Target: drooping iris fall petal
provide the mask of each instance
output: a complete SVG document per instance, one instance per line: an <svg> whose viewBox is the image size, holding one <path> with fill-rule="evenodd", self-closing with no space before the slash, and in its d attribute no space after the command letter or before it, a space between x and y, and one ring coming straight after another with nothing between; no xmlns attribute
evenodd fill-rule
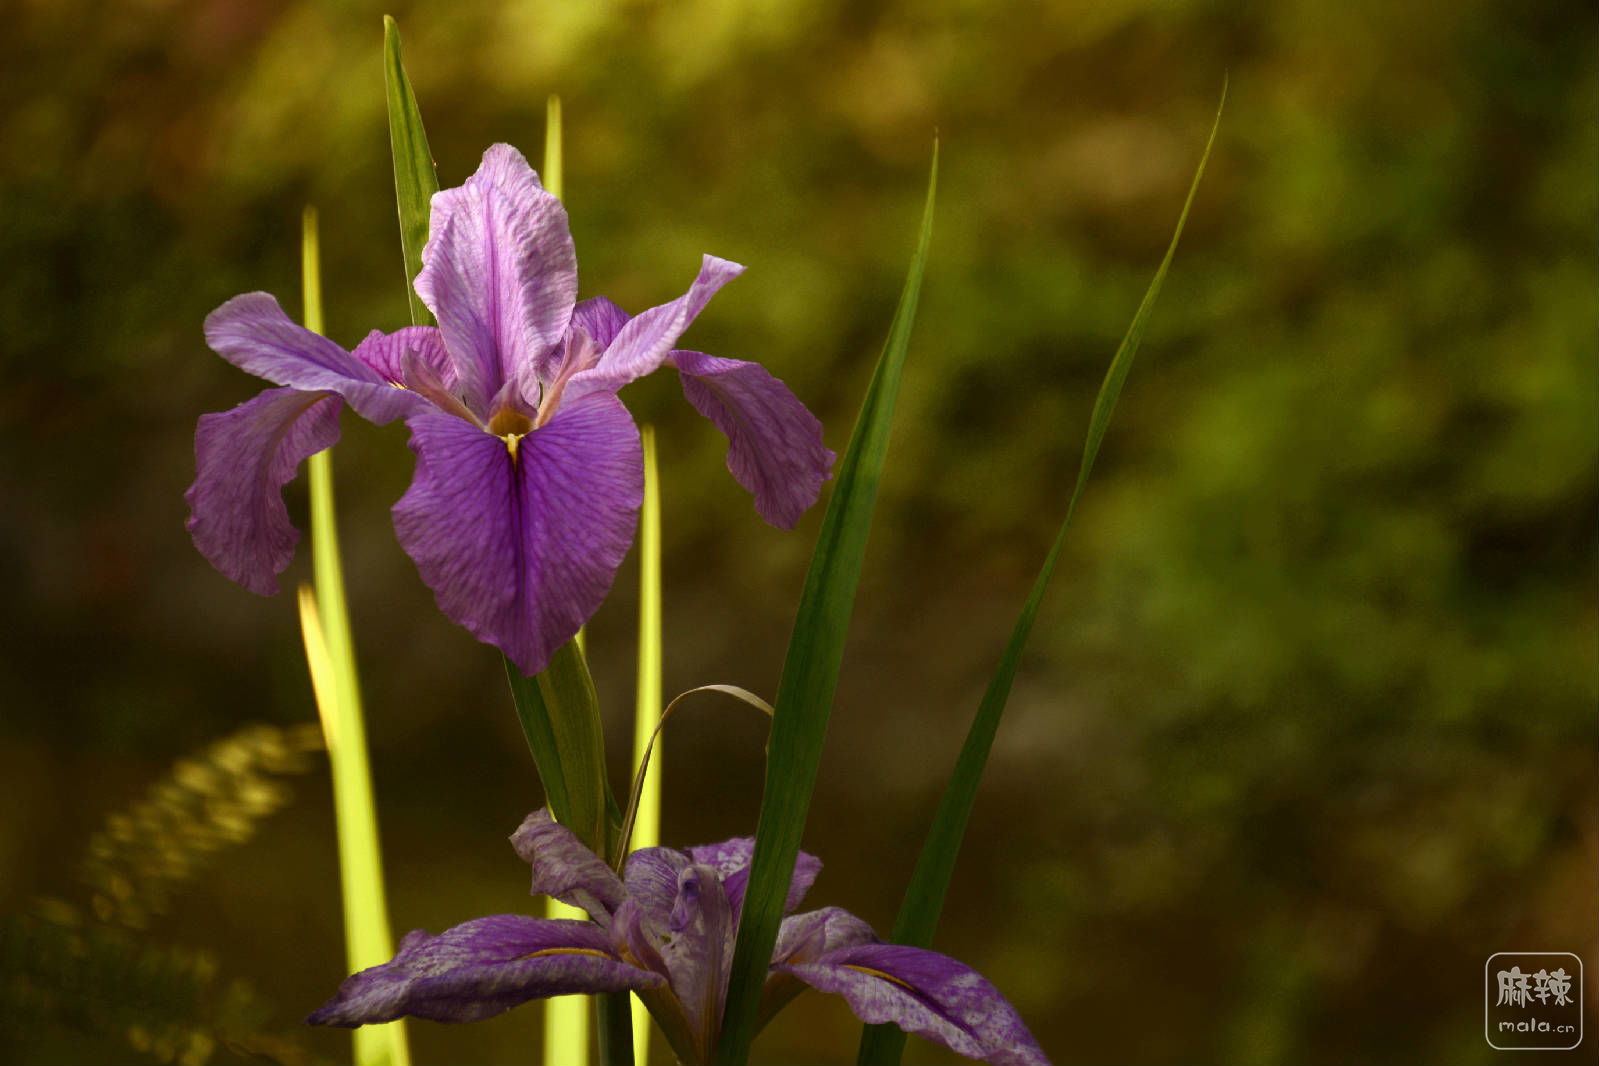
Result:
<svg viewBox="0 0 1599 1066"><path fill-rule="evenodd" d="M408 420L418 467L411 487L393 509L396 532L446 616L500 649L527 674L535 674L598 608L630 543L642 494L642 452L636 429L617 397L599 392L564 407L552 422L509 443L464 421L439 414L420 414Z"/></svg>
<svg viewBox="0 0 1599 1066"><path fill-rule="evenodd" d="M199 550L221 572L252 591L266 596L277 591L277 574L288 566L300 535L290 521L281 490L293 478L302 460L338 442L342 401L336 394L280 388L268 390L229 411L201 416L195 438L197 478L184 497L192 510L186 526Z"/></svg>
<svg viewBox="0 0 1599 1066"><path fill-rule="evenodd" d="M843 996L859 1019L870 1024L891 1023L910 1033L937 1042L963 1055L1003 1066L1048 1066L1044 1055L1014 1007L980 974L956 960L925 949L878 943L847 946L828 951L812 961L779 963L773 969L796 977L818 990Z"/></svg>
<svg viewBox="0 0 1599 1066"><path fill-rule="evenodd" d="M500 915L471 920L435 936L419 930L406 935L392 961L360 972L345 980L334 998L307 1018L309 1024L355 1027L410 1015L442 1022L467 1022L490 1017L532 999L557 995L649 989L665 984L665 978L618 958L605 931L586 922Z"/></svg>
<svg viewBox="0 0 1599 1066"><path fill-rule="evenodd" d="M727 466L736 481L753 495L757 511L771 526L790 530L819 495L821 485L829 478L836 455L822 444L822 425L785 385L758 364L687 351L673 351L669 360L679 371L685 397L728 438Z"/></svg>

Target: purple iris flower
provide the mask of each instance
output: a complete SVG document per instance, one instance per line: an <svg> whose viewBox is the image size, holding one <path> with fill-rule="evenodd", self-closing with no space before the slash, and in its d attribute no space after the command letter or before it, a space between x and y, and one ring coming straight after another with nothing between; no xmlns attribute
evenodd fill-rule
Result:
<svg viewBox="0 0 1599 1066"><path fill-rule="evenodd" d="M645 1002L683 1063L708 1063L718 1043L736 934L754 839L739 838L682 852L658 846L630 854L623 879L544 810L530 814L511 839L518 854L532 865L532 890L587 911L593 922L500 915L472 920L435 936L418 929L403 939L394 960L347 978L334 998L307 1019L311 1024L353 1027L411 1016L449 1022L481 1020L538 997L633 990ZM1005 1066L1047 1066L1047 1060L1013 1006L981 975L953 959L928 950L880 943L867 924L836 906L793 915L820 870L820 860L800 852L760 1006L760 1025L807 986L843 996L856 1015L866 1023L891 1023L966 1056Z"/></svg>
<svg viewBox="0 0 1599 1066"><path fill-rule="evenodd" d="M673 349L675 342L718 290L744 268L708 254L687 294L632 317L602 296L577 303L576 259L565 210L513 147L495 144L465 184L433 195L429 238L414 288L440 325L371 333L352 352L291 322L274 298L262 292L237 296L207 316L206 342L230 363L280 385L227 412L202 416L196 434L197 479L185 495L192 512L188 527L198 548L222 573L259 594L272 594L298 540L280 494L304 458L337 442L343 404L377 424L405 418L417 461L414 481L393 510L396 533L446 615L510 657L527 674L537 673L599 606L631 541L642 494L642 454L636 426L615 394L624 385L667 364L678 369L687 399L729 437L728 467L772 525L791 529L830 475L834 454L822 445L821 425L788 389L757 364Z"/></svg>

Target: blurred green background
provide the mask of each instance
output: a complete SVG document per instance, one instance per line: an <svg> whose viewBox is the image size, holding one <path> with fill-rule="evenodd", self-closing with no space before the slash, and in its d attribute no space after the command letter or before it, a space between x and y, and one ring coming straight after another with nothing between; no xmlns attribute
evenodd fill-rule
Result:
<svg viewBox="0 0 1599 1066"><path fill-rule="evenodd" d="M1162 253L1227 72L1229 107L1190 225L1089 489L1001 731L936 946L977 966L1011 997L1055 1062L1489 1062L1479 999L1484 961L1493 951L1575 951L1588 963L1588 1038L1569 1058L1592 1061L1599 888L1599 278L1599 11L1555 2L1002 3L971 0L573 2L393 6L444 185L458 184L497 139L539 156L546 94L565 99L567 194L586 296L603 292L635 311L681 293L705 251L749 264L688 335L694 348L763 362L819 414L841 452L911 252L934 129L944 156L931 266L806 846L828 863L810 902L846 906L885 931L969 717L1064 507L1098 380ZM380 8L358 3L138 0L111 5L23 0L0 41L0 342L6 385L0 393L0 706L0 1058L9 1061L326 1061L348 1056L347 1036L298 1025L344 975L327 767L299 733L255 732L213 749L251 722L288 729L315 719L291 595L259 600L211 570L183 531L195 418L251 397L261 386L204 348L201 319L232 294L263 288L297 311L299 209L320 207L330 333L344 344L406 322L383 105ZM506 836L541 799L494 653L443 619L393 536L387 512L412 474L403 431L346 417L335 466L396 933L535 906ZM667 693L719 680L772 694L820 507L792 534L766 528L723 468L724 442L662 374L623 395L661 434L665 492ZM710 698L667 734L665 839L681 846L754 831L764 724ZM628 561L589 638L619 781L630 734L636 565ZM761 1061L852 1062L858 1026L840 1001L800 999L756 1043ZM541 1012L526 1008L474 1027L412 1026L417 1061L535 1061ZM958 1061L914 1040L907 1061ZM201 753L142 813L150 788ZM288 498L303 529L303 481Z"/></svg>

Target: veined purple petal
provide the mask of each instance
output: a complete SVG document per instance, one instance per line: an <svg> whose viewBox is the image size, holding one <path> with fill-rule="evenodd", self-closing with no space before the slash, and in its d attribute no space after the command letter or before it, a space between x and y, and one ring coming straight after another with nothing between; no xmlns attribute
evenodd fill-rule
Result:
<svg viewBox="0 0 1599 1066"><path fill-rule="evenodd" d="M663 942L661 932L666 926L658 926L647 918L638 901L628 897L614 912L608 929L613 947L620 956L662 975L668 974L666 964L660 953Z"/></svg>
<svg viewBox="0 0 1599 1066"><path fill-rule="evenodd" d="M636 899L627 899L616 911L611 921L610 932L613 948L620 957L659 974L668 975L668 966L661 953L665 945L665 936L644 914ZM668 985L659 988L639 991L638 995L662 1029L672 1047L685 1057L696 1044L695 1027Z"/></svg>
<svg viewBox="0 0 1599 1066"><path fill-rule="evenodd" d="M791 530L804 512L817 500L822 483L830 478L835 454L822 444L822 425L785 385L756 363L714 357L700 352L673 351L669 360L680 372L684 394L697 409L728 437L727 467L738 482L753 494L757 511L770 525Z"/></svg>
<svg viewBox="0 0 1599 1066"><path fill-rule="evenodd" d="M665 963L673 995L681 1005L693 1037L698 1061L708 1061L721 1027L735 936L735 916L719 877L711 866L689 865L679 873L677 897L667 924L670 935L662 944L659 952Z"/></svg>
<svg viewBox="0 0 1599 1066"><path fill-rule="evenodd" d="M577 993L602 993L658 987L664 983L662 976L626 963L615 955L606 932L587 922L537 919L518 915L500 915L473 920L434 936L419 930L406 935L393 961L357 973L344 981L337 995L307 1019L308 1024L350 1027L393 1020L405 1015L449 1022L475 1021L498 1014L531 999Z"/></svg>
<svg viewBox="0 0 1599 1066"><path fill-rule="evenodd" d="M431 379L448 388L457 386L457 373L444 343L442 334L436 327L410 326L386 334L379 330L372 330L351 353L354 357L372 369L388 382L409 387L413 385L414 364L408 374L408 364L414 359L431 372Z"/></svg>
<svg viewBox="0 0 1599 1066"><path fill-rule="evenodd" d="M872 1024L892 1022L904 1030L944 1045L959 1054L1003 1066L1048 1066L1047 1060L1014 1007L983 976L961 963L937 953L913 947L882 944L860 944L836 949L812 961L774 965L774 970L795 976L821 991L841 994L861 1021Z"/></svg>
<svg viewBox="0 0 1599 1066"><path fill-rule="evenodd" d="M522 155L509 145L497 144L486 151L478 171L460 187L440 191L432 197L429 240L423 251L424 266L414 282L417 294L436 316L448 348L456 363L466 404L482 416L507 382L514 382L527 406L537 403L537 371L551 355L558 356L577 294L576 260L566 212L557 198L545 191Z"/></svg>
<svg viewBox="0 0 1599 1066"><path fill-rule="evenodd" d="M672 910L677 900L679 874L692 864L688 856L667 847L650 847L634 851L628 856L624 869L624 879L628 896L639 904L646 919L659 928L665 929L669 923Z"/></svg>
<svg viewBox="0 0 1599 1066"><path fill-rule="evenodd" d="M484 411L472 411L458 394L459 376L438 328L413 326L387 334L374 330L353 350L353 355L392 383L421 396L443 411L479 425L488 417Z"/></svg>
<svg viewBox="0 0 1599 1066"><path fill-rule="evenodd" d="M744 271L742 265L708 255L703 258L701 270L687 293L673 301L652 308L627 321L617 333L594 367L575 375L566 389L567 401L595 390L614 392L629 382L654 371L661 365L677 340L720 288ZM607 319L615 318L606 310Z"/></svg>
<svg viewBox="0 0 1599 1066"><path fill-rule="evenodd" d="M195 438L197 478L184 496L192 511L187 526L199 551L221 572L251 591L267 596L277 591L276 575L288 566L300 536L291 523L281 493L305 458L338 442L341 399L332 393L279 388L268 390L229 411L201 416Z"/></svg>
<svg viewBox="0 0 1599 1066"><path fill-rule="evenodd" d="M865 922L840 908L829 907L788 917L780 924L771 966L762 990L758 1014L759 1019L769 1019L805 989L806 985L782 964L811 961L827 953L847 946L876 943L879 939Z"/></svg>
<svg viewBox="0 0 1599 1066"><path fill-rule="evenodd" d="M690 861L711 865L722 879L735 914L741 913L742 899L747 886L748 872L754 846L754 837L731 838L721 843L690 848L688 854ZM785 902L784 914L790 914L799 905L819 874L823 864L816 856L800 851L797 855L792 880Z"/></svg>
<svg viewBox="0 0 1599 1066"><path fill-rule="evenodd" d="M602 392L565 404L550 423L517 439L514 457L507 442L456 418L430 413L410 417L411 445L418 458L414 483L393 510L397 535L447 616L506 653L526 675L544 670L555 648L568 641L601 604L630 542L642 496L642 453L636 428L618 399Z"/></svg>
<svg viewBox="0 0 1599 1066"><path fill-rule="evenodd" d="M532 894L551 896L569 905L583 909L603 927L608 925L612 913L627 897L622 881L604 861L587 847L566 827L556 823L547 807L529 815L510 838L518 855L532 867Z"/></svg>
<svg viewBox="0 0 1599 1066"><path fill-rule="evenodd" d="M785 918L781 924L773 955L773 965L813 961L828 953L845 947L879 942L875 932L861 919L838 907L828 907Z"/></svg>
<svg viewBox="0 0 1599 1066"><path fill-rule="evenodd" d="M232 298L212 312L204 322L207 344L222 357L245 371L278 384L309 392L337 392L362 416L380 425L425 407L420 397L393 386L375 370L332 341L293 323L271 295L257 291Z"/></svg>
<svg viewBox="0 0 1599 1066"><path fill-rule="evenodd" d="M612 301L602 295L577 303L573 311L571 326L583 329L602 350L610 346L621 329L627 324L631 317Z"/></svg>

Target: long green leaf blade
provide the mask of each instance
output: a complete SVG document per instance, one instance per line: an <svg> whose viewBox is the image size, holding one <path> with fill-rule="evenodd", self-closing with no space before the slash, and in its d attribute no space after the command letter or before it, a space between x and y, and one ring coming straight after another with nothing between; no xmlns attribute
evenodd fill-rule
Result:
<svg viewBox="0 0 1599 1066"><path fill-rule="evenodd" d="M909 884L890 939L892 943L928 948L931 944L979 784L1028 639L1063 546L1071 522L1176 249L1216 137L1226 93L1225 84L1212 129L1167 250L1110 365L1094 405L1077 481L1062 523L1032 587L974 717ZM858 1066L893 1066L900 1061L907 1035L893 1024L866 1025L858 1056Z"/></svg>
<svg viewBox="0 0 1599 1066"><path fill-rule="evenodd" d="M440 188L417 102L402 61L400 36L395 19L384 15L384 64L388 118L406 284L412 322L416 325L434 325L435 320L415 291L414 281L422 266L422 250L427 240L431 196Z"/></svg>
<svg viewBox="0 0 1599 1066"><path fill-rule="evenodd" d="M920 233L896 313L841 466L809 570L778 688L759 823L734 958L717 1062L736 1065L746 1061L755 1028L758 1008L815 781L889 439L892 415L915 315L930 240L938 170L938 151L935 143Z"/></svg>
<svg viewBox="0 0 1599 1066"><path fill-rule="evenodd" d="M316 598L301 597L302 627L332 770L349 967L351 973L389 961L393 956L382 873L380 847L357 672L347 609L335 515L330 449L309 458L312 553ZM410 1060L404 1022L363 1027L354 1033L354 1061L361 1066L408 1066ZM302 221L302 272L305 326L313 332L323 333L317 216L314 208L306 207Z"/></svg>

